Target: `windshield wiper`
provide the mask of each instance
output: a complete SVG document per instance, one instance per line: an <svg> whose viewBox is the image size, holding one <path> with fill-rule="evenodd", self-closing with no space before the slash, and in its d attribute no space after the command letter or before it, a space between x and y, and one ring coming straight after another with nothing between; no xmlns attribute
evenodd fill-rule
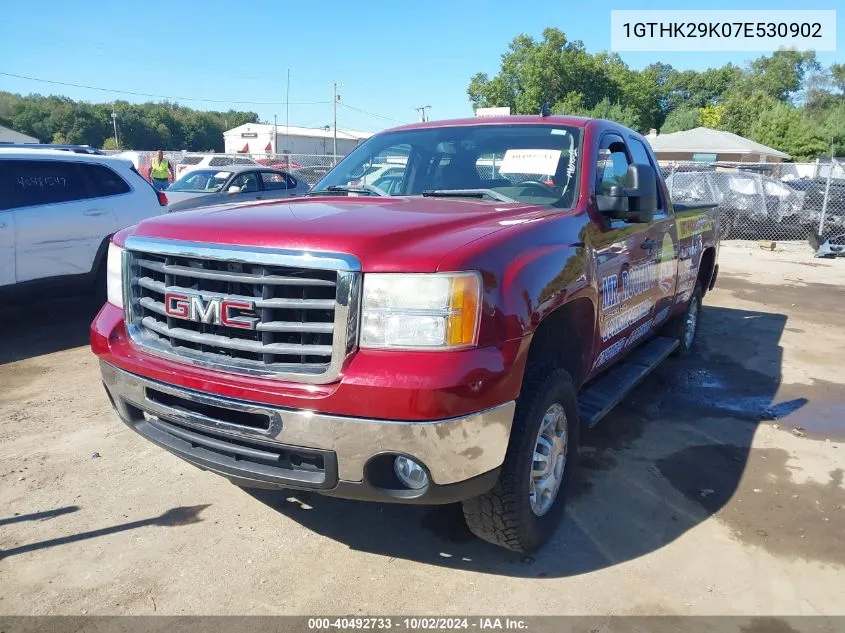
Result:
<svg viewBox="0 0 845 633"><path fill-rule="evenodd" d="M491 189L477 188L471 189L430 190L422 191L422 196L427 197L470 197L479 198L488 197L501 202L510 203L517 201Z"/></svg>
<svg viewBox="0 0 845 633"><path fill-rule="evenodd" d="M383 190L370 184L363 184L361 185L332 185L328 186L323 190L309 191L307 195L321 195L324 191L333 192L353 193L382 196L387 196L388 194Z"/></svg>

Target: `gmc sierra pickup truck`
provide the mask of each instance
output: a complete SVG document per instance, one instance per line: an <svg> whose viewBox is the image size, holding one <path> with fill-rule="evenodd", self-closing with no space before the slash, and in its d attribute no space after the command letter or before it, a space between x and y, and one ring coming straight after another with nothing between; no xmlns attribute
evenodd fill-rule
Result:
<svg viewBox="0 0 845 633"><path fill-rule="evenodd" d="M289 488L354 499L423 504L462 502L468 526L480 537L515 551L534 551L550 537L563 508L566 486L576 464L580 429L594 425L659 362L692 347L703 298L717 278L718 225L710 205L686 206L672 203L652 151L643 136L610 121L543 115L469 119L414 124L376 134L348 155L302 199L214 207L150 219L115 235L108 254L108 300L91 326L91 345L100 360L105 389L120 418L139 434L189 462L244 487Z"/></svg>

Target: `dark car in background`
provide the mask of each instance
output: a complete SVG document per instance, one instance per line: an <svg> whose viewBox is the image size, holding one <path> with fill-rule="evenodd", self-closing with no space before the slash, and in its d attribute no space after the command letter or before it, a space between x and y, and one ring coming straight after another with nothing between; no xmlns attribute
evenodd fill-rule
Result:
<svg viewBox="0 0 845 633"><path fill-rule="evenodd" d="M665 178L673 199L679 202L696 202L713 201L719 203L721 237L740 239L777 238L805 239L819 215L804 205L805 192L793 189L783 182L757 173L742 171L690 171L674 173Z"/></svg>
<svg viewBox="0 0 845 633"><path fill-rule="evenodd" d="M783 182L789 187L804 194L804 209L809 211L813 215L812 228L817 231L824 211L824 224L823 233L828 234L845 232L845 179L831 178L829 186L826 178L803 178ZM824 203L826 190L828 199L826 207Z"/></svg>
<svg viewBox="0 0 845 633"><path fill-rule="evenodd" d="M182 176L165 190L171 211L179 211L219 204L286 198L305 194L309 188L308 184L278 169L241 165L232 165L227 167L206 169L195 169Z"/></svg>

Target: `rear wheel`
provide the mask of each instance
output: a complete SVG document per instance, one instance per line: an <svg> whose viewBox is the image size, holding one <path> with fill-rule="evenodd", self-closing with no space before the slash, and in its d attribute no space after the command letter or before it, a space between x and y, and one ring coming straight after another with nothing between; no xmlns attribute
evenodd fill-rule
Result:
<svg viewBox="0 0 845 633"><path fill-rule="evenodd" d="M470 530L484 540L518 552L532 552L542 546L554 532L564 506L566 486L571 477L577 457L579 424L575 390L570 377L564 370L557 369L526 379L517 405L510 442L499 480L491 491L463 503L465 519Z"/></svg>

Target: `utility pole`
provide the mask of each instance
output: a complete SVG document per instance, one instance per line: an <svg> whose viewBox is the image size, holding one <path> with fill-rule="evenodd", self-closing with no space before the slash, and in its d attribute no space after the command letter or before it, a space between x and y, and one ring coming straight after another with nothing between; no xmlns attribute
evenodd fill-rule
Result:
<svg viewBox="0 0 845 633"><path fill-rule="evenodd" d="M425 122L428 120L426 114L426 109L430 109L432 107L429 105L425 105L427 106L423 106L415 108L416 111L420 112L420 120L421 122Z"/></svg>
<svg viewBox="0 0 845 633"><path fill-rule="evenodd" d="M334 92L333 103L333 164L337 163L336 162L337 150L337 119L336 115L337 111L337 104L340 99L340 97L337 92L337 88L338 86L337 82L334 82L333 87Z"/></svg>
<svg viewBox="0 0 845 633"><path fill-rule="evenodd" d="M274 133L272 146L273 154L278 154L277 142L278 138L277 117L274 113Z"/></svg>
<svg viewBox="0 0 845 633"><path fill-rule="evenodd" d="M286 118L285 122L286 128L285 149L287 157L286 166L289 170L290 139L289 141L289 108L290 86L290 70L288 67L287 72L286 97Z"/></svg>
<svg viewBox="0 0 845 633"><path fill-rule="evenodd" d="M119 139L118 138L117 121L117 117L115 109L115 105L113 101L112 119L113 121L114 136L115 140L115 145L116 149L120 149Z"/></svg>

